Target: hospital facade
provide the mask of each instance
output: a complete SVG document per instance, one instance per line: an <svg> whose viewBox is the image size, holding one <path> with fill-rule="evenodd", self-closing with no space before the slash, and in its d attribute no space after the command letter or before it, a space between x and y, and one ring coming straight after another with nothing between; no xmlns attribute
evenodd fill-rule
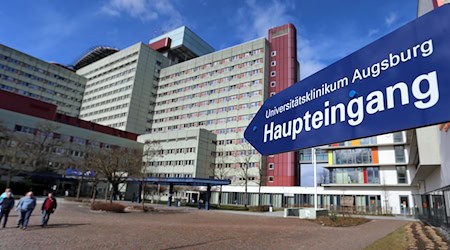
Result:
<svg viewBox="0 0 450 250"><path fill-rule="evenodd" d="M161 156L145 162L144 169L149 177L168 178L222 178L232 180L232 185L223 187L222 203L228 204L273 205L277 207L295 205L312 206L315 189L302 182L301 176L307 175L312 163L311 149L266 156L262 156L245 141L242 133L265 100L294 84L300 84L301 66L297 60L297 37L297 30L291 23L268 30L268 38L260 38L217 51L189 28L184 26L151 39L148 43L137 43L125 49L99 47L88 52L71 67L48 63L3 45L0 51L0 89L58 105L58 111L92 123L140 135L136 140L142 144L148 141L157 141L162 147ZM435 126L428 128L433 137L421 135L420 130L404 131L333 144L316 149L321 181L317 190L319 207L335 208L340 206L351 197L353 208L357 211L374 213L415 214L423 207L423 199L432 204L428 195L450 184L438 176L446 176L444 165L449 163L444 153L448 135ZM439 147L439 151L433 151L436 157L426 157L431 146ZM245 182L249 187L249 195L246 202L243 193ZM213 190L212 203L218 202L218 190ZM186 194L180 193L181 198Z"/></svg>

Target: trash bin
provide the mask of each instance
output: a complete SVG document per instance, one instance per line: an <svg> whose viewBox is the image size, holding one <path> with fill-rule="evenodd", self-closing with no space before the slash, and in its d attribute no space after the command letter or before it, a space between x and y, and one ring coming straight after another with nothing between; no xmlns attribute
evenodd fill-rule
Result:
<svg viewBox="0 0 450 250"><path fill-rule="evenodd" d="M273 212L273 208L271 204L269 207L269 212Z"/></svg>

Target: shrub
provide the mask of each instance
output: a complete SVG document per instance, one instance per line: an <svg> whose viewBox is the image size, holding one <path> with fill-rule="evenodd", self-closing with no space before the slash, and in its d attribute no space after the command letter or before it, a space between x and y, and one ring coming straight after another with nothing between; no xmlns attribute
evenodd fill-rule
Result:
<svg viewBox="0 0 450 250"><path fill-rule="evenodd" d="M124 213L125 211L125 206L119 203L100 202L94 202L91 206L91 210L98 210L110 212L120 213Z"/></svg>
<svg viewBox="0 0 450 250"><path fill-rule="evenodd" d="M129 206L125 208L125 211L136 211L151 212L156 211L154 207L145 206L144 208L140 205L135 205L133 206Z"/></svg>
<svg viewBox="0 0 450 250"><path fill-rule="evenodd" d="M267 205L263 205L261 206L254 206L249 208L249 211L254 212L265 212L269 211L269 206Z"/></svg>
<svg viewBox="0 0 450 250"><path fill-rule="evenodd" d="M334 222L338 221L336 220L338 219L336 214L334 213L333 213L329 215L330 220Z"/></svg>

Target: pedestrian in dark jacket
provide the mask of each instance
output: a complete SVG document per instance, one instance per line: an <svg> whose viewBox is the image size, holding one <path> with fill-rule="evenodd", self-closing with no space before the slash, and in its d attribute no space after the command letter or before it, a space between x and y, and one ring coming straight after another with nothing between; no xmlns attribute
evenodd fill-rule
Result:
<svg viewBox="0 0 450 250"><path fill-rule="evenodd" d="M55 210L57 207L57 203L56 198L54 198L52 193L50 192L49 191L48 196L44 201L41 208L42 212L42 222L41 227L42 227L46 226L49 220L50 216Z"/></svg>
<svg viewBox="0 0 450 250"><path fill-rule="evenodd" d="M3 197L2 202L0 210L0 223L2 219L4 216L4 219L2 227L5 228L5 227L7 223L8 217L11 209L14 208L14 204L15 202L13 197L12 196L11 192L6 192L6 194L4 198Z"/></svg>

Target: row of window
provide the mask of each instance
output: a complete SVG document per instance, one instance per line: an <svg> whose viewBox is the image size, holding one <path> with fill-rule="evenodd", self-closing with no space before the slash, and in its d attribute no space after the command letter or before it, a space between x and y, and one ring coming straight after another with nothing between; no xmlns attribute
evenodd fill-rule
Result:
<svg viewBox="0 0 450 250"><path fill-rule="evenodd" d="M261 49L257 49L250 51L249 51L236 55L226 58L210 63L200 66L193 67L193 68L182 71L163 77L162 80L165 80L191 73L192 72L196 72L200 70L208 69L208 68L234 61L252 56L253 55L257 55L263 52L263 51L262 47Z"/></svg>
<svg viewBox="0 0 450 250"><path fill-rule="evenodd" d="M79 98L72 96L68 96L67 94L60 92L55 91L50 89L23 81L13 77L2 74L0 74L0 79L2 80L11 82L16 84L20 86L22 86L45 93L46 94L52 95L72 100L78 102L82 101L81 100L81 96L79 96L80 98ZM41 96L36 94L35 94L37 96Z"/></svg>
<svg viewBox="0 0 450 250"><path fill-rule="evenodd" d="M101 66L101 67L96 68L84 74L84 76L86 76L103 69L112 66L112 65L120 62L127 59L137 55L138 53L139 52L134 52L134 53L127 55L109 63Z"/></svg>
<svg viewBox="0 0 450 250"><path fill-rule="evenodd" d="M174 177L179 178L183 178L181 177L188 178L192 178L193 176L192 174L174 173L149 173L148 175L149 177L166 178Z"/></svg>
<svg viewBox="0 0 450 250"><path fill-rule="evenodd" d="M58 74L50 72L41 68L36 67L21 61L15 59L5 55L0 54L0 60L1 60L15 64L27 69L40 73L47 76L50 76L58 80L66 82L69 86L73 86L82 87L82 84L76 81L71 80ZM37 78L44 83L51 82L47 80L42 78ZM25 72L19 71L24 74L28 74Z"/></svg>
<svg viewBox="0 0 450 250"><path fill-rule="evenodd" d="M212 156L216 157L231 156L236 156L234 157L243 156L251 156L260 154L255 150L253 149L249 150L242 150L230 151L226 151L212 152Z"/></svg>
<svg viewBox="0 0 450 250"><path fill-rule="evenodd" d="M124 126L125 126L125 122L117 122L119 123L115 123L106 125L106 126L116 128L120 128Z"/></svg>
<svg viewBox="0 0 450 250"><path fill-rule="evenodd" d="M134 76L130 77L114 82L110 84L99 87L90 91L85 92L84 95L88 95L101 91L105 89L108 89L122 84L133 80L134 78Z"/></svg>
<svg viewBox="0 0 450 250"><path fill-rule="evenodd" d="M215 89L197 93L187 96L191 96L190 100L193 97L198 97L202 96L206 94L211 94L229 92L237 89L254 86L261 85L263 80L259 79L253 81L245 82ZM208 81L210 82L205 82L196 84L189 86L158 94L157 97L162 97L174 94L181 93L188 93L194 90L200 90L205 88L205 87L214 85L213 81Z"/></svg>
<svg viewBox="0 0 450 250"><path fill-rule="evenodd" d="M189 148L185 148L167 149L163 149L156 151L158 152L151 151L154 153L160 154L161 155L172 154L189 153L194 153L195 151L195 147L187 147Z"/></svg>
<svg viewBox="0 0 450 250"><path fill-rule="evenodd" d="M94 111L92 112L86 113L79 116L81 118L90 116L100 114L107 112L108 112L121 109L126 108L128 107L128 103L123 103L125 104L118 105L103 109Z"/></svg>
<svg viewBox="0 0 450 250"><path fill-rule="evenodd" d="M2 69L6 72L10 72L15 74L16 75L28 78L34 81L37 81L47 85L48 86L54 88L61 89L68 93L73 93L78 96L82 96L82 91L60 84L56 82L50 81L44 78L41 78L34 75L7 66L2 64L0 64L0 69ZM29 85L29 83L22 83L23 81L12 77L7 75L3 75L2 78L22 85ZM30 85L31 88L32 86L35 90L36 89L41 86ZM42 88L41 92L42 91L44 91L48 88Z"/></svg>
<svg viewBox="0 0 450 250"><path fill-rule="evenodd" d="M334 168L329 170L329 175L327 180L326 171L325 169L325 174L321 176L322 178L321 182L325 184L327 183L334 184L387 184L385 183L380 183L379 171L379 167L371 167L363 168ZM397 184L407 184L407 166L396 166L397 178Z"/></svg>
<svg viewBox="0 0 450 250"><path fill-rule="evenodd" d="M175 125L164 127L157 128L153 128L152 132L156 133L159 132L165 132L182 129L185 128L190 128L206 126L206 123L202 122L196 122L194 123L190 123L179 125ZM242 127L236 127L221 129L213 130L209 131L215 134L223 134L238 133L242 132L246 129L246 125Z"/></svg>
<svg viewBox="0 0 450 250"><path fill-rule="evenodd" d="M121 65L115 67L101 73L88 78L88 81L90 81L94 79L108 74L113 72L117 72L118 70L123 68L137 63L137 60L132 60L134 61L131 61ZM89 84L89 86L93 86L95 84Z"/></svg>
<svg viewBox="0 0 450 250"><path fill-rule="evenodd" d="M175 125L178 128L187 128L201 126L209 126L226 123L240 121L247 121L252 119L254 115L252 113L251 115L231 116L231 117L215 119L201 121L197 122L193 122ZM154 121L155 125L157 123L162 123L170 121L179 120L184 120L189 119L192 117L199 117L200 115L196 116L192 116L188 114L189 115L182 115L178 116L170 117L171 119L166 118L156 119ZM207 114L203 114L201 115L206 115L211 114L209 113Z"/></svg>
<svg viewBox="0 0 450 250"><path fill-rule="evenodd" d="M164 166L162 167L171 166L190 166L194 165L195 161L193 160L173 160L171 161L155 161L145 162L146 166L153 167L157 167Z"/></svg>
<svg viewBox="0 0 450 250"><path fill-rule="evenodd" d="M88 86L91 87L98 85L116 78L129 74L137 70L135 69L137 68L133 68L126 70L110 76L95 82L87 84L86 91L88 88Z"/></svg>
<svg viewBox="0 0 450 250"><path fill-rule="evenodd" d="M190 77L182 79L167 83L162 84L157 88L160 90L171 87L181 85L179 84L187 83L201 79L209 77L212 77L219 74L233 72L253 65L262 63L263 59L257 59L259 60L250 61L238 65L234 65L229 67L218 69L208 72ZM250 76L250 74L255 72L256 68L255 70L248 71L241 74L232 75L227 77L225 77L229 82L239 76L241 77ZM209 81L212 82L214 81Z"/></svg>
<svg viewBox="0 0 450 250"><path fill-rule="evenodd" d="M153 143L158 143L173 142L182 141L197 140L197 136L190 136L192 137L172 138L164 139L149 141Z"/></svg>
<svg viewBox="0 0 450 250"><path fill-rule="evenodd" d="M125 113L121 113L112 115L99 118L95 119L92 120L92 122L96 123L98 122L102 122L108 120L116 119L120 118L125 117L127 116L127 112L123 112Z"/></svg>
<svg viewBox="0 0 450 250"><path fill-rule="evenodd" d="M235 169L248 166L248 168L254 168L258 167L259 169L259 163L255 162L246 162L244 163L220 163L214 164L214 165L216 169L229 168L235 168Z"/></svg>
<svg viewBox="0 0 450 250"><path fill-rule="evenodd" d="M94 107L95 107L111 103L114 103L118 101L124 100L130 98L131 95L129 94L125 94L127 95L124 95L110 99L90 105L88 105L89 108Z"/></svg>
<svg viewBox="0 0 450 250"><path fill-rule="evenodd" d="M186 114L154 119L154 123L160 123L177 120L182 120L199 117L229 112L241 110L245 110L253 108L259 107L258 102L256 102L251 104L239 105L228 106L216 109L212 109L199 112L190 113ZM253 113L249 115L232 116L215 120L211 120L205 121L206 125L218 124L228 122L239 121L244 120L248 120L253 117Z"/></svg>
<svg viewBox="0 0 450 250"><path fill-rule="evenodd" d="M53 139L58 140L65 143L71 143L79 145L88 145L92 147L99 148L109 148L112 146L110 145L105 143L101 143L97 141L93 140L89 140L82 138L53 132L49 132L39 131L38 129L20 125L15 125L15 131L30 134L36 136L46 136L49 138Z"/></svg>
<svg viewBox="0 0 450 250"><path fill-rule="evenodd" d="M353 148L351 149L347 149L333 150L333 164L339 165L340 164L368 164L373 163L372 148ZM406 161L405 153L405 149L403 145L395 146L394 145L395 161L397 163L405 163Z"/></svg>
<svg viewBox="0 0 450 250"><path fill-rule="evenodd" d="M203 84L205 86L214 86L214 85L228 82L239 79L252 76L261 74L263 70L261 69L257 69L234 75L221 78L217 79L208 82L200 83Z"/></svg>
<svg viewBox="0 0 450 250"><path fill-rule="evenodd" d="M255 90L257 91L253 91L240 94L233 95L217 98L206 100L204 101L187 104L183 107L187 107L191 108L196 107L201 107L201 106L232 101L241 99L245 98L249 98L257 96L262 96L262 90ZM184 97L175 98L163 101L157 102L156 104L157 108L159 106L180 102L187 100L193 99L193 97L191 96L182 96ZM203 95L206 96L207 94Z"/></svg>
<svg viewBox="0 0 450 250"><path fill-rule="evenodd" d="M83 102L88 102L96 100L100 98L101 98L112 95L118 93L128 90L132 89L133 85L131 83L130 85L122 87L122 88L115 89L92 97L84 99Z"/></svg>
<svg viewBox="0 0 450 250"><path fill-rule="evenodd" d="M329 170L329 183L332 184L380 184L379 171L379 167L371 167L363 168L334 168ZM322 183L328 183L325 176L322 177L326 180L322 180Z"/></svg>

